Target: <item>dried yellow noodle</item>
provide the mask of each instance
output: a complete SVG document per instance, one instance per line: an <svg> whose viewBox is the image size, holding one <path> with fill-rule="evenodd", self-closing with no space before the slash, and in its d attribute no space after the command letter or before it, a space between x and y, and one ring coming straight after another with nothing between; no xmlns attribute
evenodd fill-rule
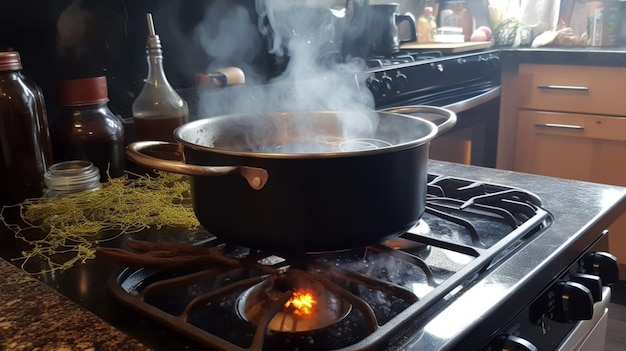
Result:
<svg viewBox="0 0 626 351"><path fill-rule="evenodd" d="M0 213L0 220L15 233L16 237L27 242L32 249L22 252L22 268L27 271L26 267L29 260L42 258L49 268L34 273L47 273L68 269L78 262L82 263L95 257L95 248L99 243L115 239L122 235L153 228L178 227L193 230L200 226L190 205L190 184L184 176L162 172L155 177L142 176L135 179L127 176L109 180L100 190L78 193L55 199L46 198L28 199L17 205L3 207ZM22 223L9 223L5 211L16 207L19 211Z"/></svg>

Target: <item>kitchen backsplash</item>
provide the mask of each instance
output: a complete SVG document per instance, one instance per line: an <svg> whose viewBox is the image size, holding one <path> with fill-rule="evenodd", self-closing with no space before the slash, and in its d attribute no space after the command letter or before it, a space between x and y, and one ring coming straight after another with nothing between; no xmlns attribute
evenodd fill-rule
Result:
<svg viewBox="0 0 626 351"><path fill-rule="evenodd" d="M30 0L0 0L0 51L17 50L21 53L25 74L43 88L50 117L56 108L54 86L57 80L105 75L108 81L111 111L125 118L131 118L130 105L141 89L147 70L145 47L147 32L145 13L152 13L157 33L163 43L165 71L174 89L186 89L194 86L196 74L221 67L234 66L242 68L248 78L263 79L276 73L276 63L268 56L265 42L256 29L255 0L54 0L50 1ZM400 0L400 12L412 12L417 5L423 7L423 0ZM337 0L307 0L307 4L338 6L346 2ZM250 39L247 45L232 40L231 31L243 32ZM389 1L371 0L372 3Z"/></svg>
<svg viewBox="0 0 626 351"><path fill-rule="evenodd" d="M106 75L109 87L110 107L113 112L125 118L131 118L130 110L132 102L141 89L147 70L145 47L147 36L146 13L152 13L157 33L160 37L163 45L165 70L172 86L178 90L193 86L195 74L222 66L255 67L255 72L263 72L267 61L260 46L256 52L238 52L237 43L228 43L228 35L221 35L220 31L229 30L236 24L221 20L220 16L238 16L244 18L254 12L254 1L244 0L56 0L50 1L28 0L0 0L0 51L15 50L20 52L24 68L24 73L43 89L50 116L56 108L54 89L55 82L63 79ZM205 47L199 44L197 28L202 21L204 30L209 31L222 40L229 57L228 61L219 59L226 54L217 47L210 48L216 51L210 56ZM260 41L261 37L250 39Z"/></svg>

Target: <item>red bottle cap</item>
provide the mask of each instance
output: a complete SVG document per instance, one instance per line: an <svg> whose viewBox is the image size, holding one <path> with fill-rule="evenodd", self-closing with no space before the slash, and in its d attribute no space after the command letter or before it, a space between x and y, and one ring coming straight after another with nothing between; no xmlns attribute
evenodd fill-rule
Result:
<svg viewBox="0 0 626 351"><path fill-rule="evenodd" d="M85 105L105 102L109 101L108 96L106 76L101 76L99 77L87 78L67 80L63 80L58 82L56 87L58 103L63 106L68 106Z"/></svg>
<svg viewBox="0 0 626 351"><path fill-rule="evenodd" d="M21 70L22 68L19 52L12 51L10 52L0 52L0 71L10 71Z"/></svg>

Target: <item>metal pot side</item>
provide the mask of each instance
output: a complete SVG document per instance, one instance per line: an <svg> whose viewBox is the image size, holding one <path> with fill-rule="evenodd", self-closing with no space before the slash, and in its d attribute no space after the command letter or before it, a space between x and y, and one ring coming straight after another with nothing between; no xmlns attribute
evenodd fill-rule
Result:
<svg viewBox="0 0 626 351"><path fill-rule="evenodd" d="M366 118L366 122L348 130L351 140L382 140L384 144L371 148L342 151L334 149L345 137L344 113L331 111L278 113L261 115L238 115L214 117L185 124L173 132L178 144L159 142L137 142L128 146L128 157L144 166L190 175L194 211L200 222L206 229L227 242L254 248L290 253L319 252L340 250L380 243L404 233L418 222L425 209L429 142L439 133L455 124L456 117L453 112L438 108L412 106L407 108L414 116L378 111L374 119L359 115L346 115L351 118ZM273 148L304 141L307 148L313 139L316 148L321 139L322 150L285 152ZM180 155L181 161L165 160L147 155L143 150L163 147ZM444 116L445 122L438 127L426 119L415 117L415 113Z"/></svg>

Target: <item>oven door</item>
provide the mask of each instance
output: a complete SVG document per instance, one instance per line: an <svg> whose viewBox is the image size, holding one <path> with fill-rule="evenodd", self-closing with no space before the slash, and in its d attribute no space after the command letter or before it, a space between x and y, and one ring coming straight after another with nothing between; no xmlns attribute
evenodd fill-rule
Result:
<svg viewBox="0 0 626 351"><path fill-rule="evenodd" d="M491 84L486 86L482 84L475 86L464 86L434 94L424 95L404 103L402 105L422 105L442 107L449 109L457 114L457 123L452 129L441 135L431 142L429 158L445 161L495 168L496 163L498 126L500 103L500 86ZM392 112L410 114L410 109L405 109L401 106L388 106L385 110Z"/></svg>

